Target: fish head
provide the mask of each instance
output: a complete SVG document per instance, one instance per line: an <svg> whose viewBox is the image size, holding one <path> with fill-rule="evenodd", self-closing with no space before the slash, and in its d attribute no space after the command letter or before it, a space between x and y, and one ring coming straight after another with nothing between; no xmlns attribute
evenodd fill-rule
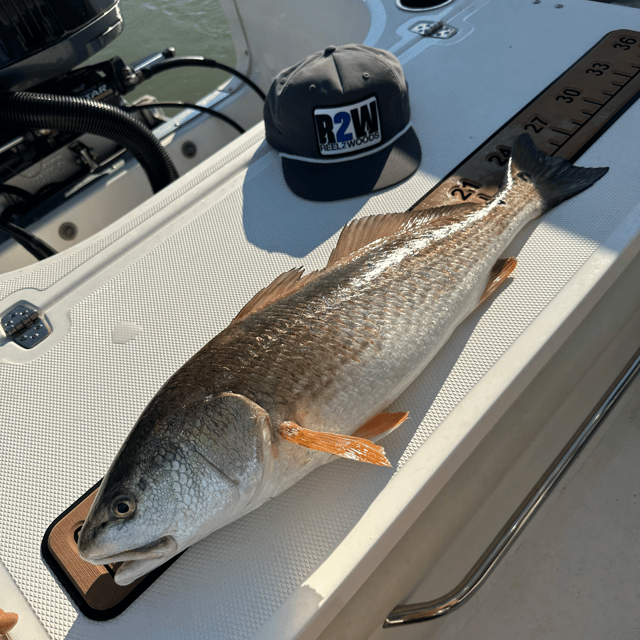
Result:
<svg viewBox="0 0 640 640"><path fill-rule="evenodd" d="M138 421L117 455L104 478L78 538L78 553L83 559L94 564L124 563L116 570L115 581L121 585L129 584L167 561L210 533L244 515L268 499L268 481L274 457L269 414L254 402L239 394L223 393L199 399L166 413L150 405Z"/></svg>

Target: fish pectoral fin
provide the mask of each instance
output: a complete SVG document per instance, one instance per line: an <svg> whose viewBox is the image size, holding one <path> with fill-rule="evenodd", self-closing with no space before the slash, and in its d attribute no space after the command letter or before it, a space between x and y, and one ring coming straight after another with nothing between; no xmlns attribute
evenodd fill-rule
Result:
<svg viewBox="0 0 640 640"><path fill-rule="evenodd" d="M314 450L326 452L349 459L390 467L391 465L384 452L383 448L367 439L359 437L314 431L300 426L294 422L286 421L280 425L279 432L282 438L288 441Z"/></svg>
<svg viewBox="0 0 640 640"><path fill-rule="evenodd" d="M375 416L354 432L353 437L365 438L374 441L382 438L389 434L403 423L410 414L407 412L388 413L384 412Z"/></svg>
<svg viewBox="0 0 640 640"><path fill-rule="evenodd" d="M496 261L490 272L488 282L484 291L478 303L478 306L484 302L488 298L501 286L504 284L509 276L515 268L517 264L517 260L511 256L510 258L500 259Z"/></svg>

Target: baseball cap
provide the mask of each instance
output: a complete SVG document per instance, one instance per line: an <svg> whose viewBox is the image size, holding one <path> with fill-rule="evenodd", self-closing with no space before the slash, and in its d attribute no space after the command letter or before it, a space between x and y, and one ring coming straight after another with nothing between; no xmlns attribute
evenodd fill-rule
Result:
<svg viewBox="0 0 640 640"><path fill-rule="evenodd" d="M312 54L299 63L279 73L269 90L264 107L264 117L267 142L280 154L285 181L294 193L306 199L318 201L331 201L365 194L396 184L414 173L421 161L420 143L411 125L408 88L399 60L390 52L358 44L327 47L324 51Z"/></svg>

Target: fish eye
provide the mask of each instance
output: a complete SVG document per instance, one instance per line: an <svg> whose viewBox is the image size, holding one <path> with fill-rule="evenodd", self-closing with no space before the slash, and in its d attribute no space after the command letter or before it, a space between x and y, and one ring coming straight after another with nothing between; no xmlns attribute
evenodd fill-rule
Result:
<svg viewBox="0 0 640 640"><path fill-rule="evenodd" d="M136 506L135 500L128 496L122 496L117 497L113 500L111 509L113 514L116 518L126 518L134 513Z"/></svg>

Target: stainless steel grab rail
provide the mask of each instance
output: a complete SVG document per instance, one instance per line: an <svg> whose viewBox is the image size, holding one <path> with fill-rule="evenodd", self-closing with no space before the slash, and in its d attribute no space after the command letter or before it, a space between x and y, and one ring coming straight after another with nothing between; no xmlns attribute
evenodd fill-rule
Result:
<svg viewBox="0 0 640 640"><path fill-rule="evenodd" d="M633 379L640 369L640 352L638 350L602 402L583 423L547 469L540 479L493 540L479 559L459 584L443 596L426 602L396 606L388 615L383 625L386 628L425 621L441 616L458 607L477 591L506 552L517 536L533 516L545 498L598 427Z"/></svg>

